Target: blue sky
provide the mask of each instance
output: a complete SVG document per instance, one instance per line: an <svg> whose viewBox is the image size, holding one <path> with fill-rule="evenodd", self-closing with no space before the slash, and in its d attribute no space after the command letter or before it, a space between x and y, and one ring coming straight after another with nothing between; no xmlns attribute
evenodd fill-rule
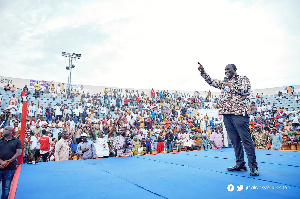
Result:
<svg viewBox="0 0 300 199"><path fill-rule="evenodd" d="M213 1L189 0L100 0L70 1L30 0L26 1L18 0L10 1L0 0L0 55L1 75L10 77L67 82L69 72L64 68L68 63L68 59L61 56L61 52L80 53L83 57L75 62L75 68L72 73L72 83L80 84L132 88L182 90L214 90L209 87L200 76L197 70L197 62L200 61L213 78L223 79L225 66L230 63L234 63L238 69L238 74L248 76L252 84L253 89L292 85L299 85L300 64L300 28L298 20L300 16L299 12L300 4L297 0L279 0L241 1L217 0Z"/></svg>

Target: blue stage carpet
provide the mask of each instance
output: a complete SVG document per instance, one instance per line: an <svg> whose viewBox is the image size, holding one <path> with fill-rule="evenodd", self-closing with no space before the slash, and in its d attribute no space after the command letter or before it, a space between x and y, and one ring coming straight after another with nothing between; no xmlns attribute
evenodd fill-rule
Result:
<svg viewBox="0 0 300 199"><path fill-rule="evenodd" d="M197 151L182 153L139 156L124 158L115 158L92 160L86 160L40 163L33 165L22 165L21 171L15 199L62 199L71 198L75 199L106 198L141 198L145 199L162 198L259 198L300 198L300 153L296 152L282 151L274 151L256 150L259 167L260 176L256 177L250 177L248 172L227 172L226 168L235 164L234 153L233 149L221 149L219 150ZM227 189L230 184L235 188L232 192Z"/></svg>

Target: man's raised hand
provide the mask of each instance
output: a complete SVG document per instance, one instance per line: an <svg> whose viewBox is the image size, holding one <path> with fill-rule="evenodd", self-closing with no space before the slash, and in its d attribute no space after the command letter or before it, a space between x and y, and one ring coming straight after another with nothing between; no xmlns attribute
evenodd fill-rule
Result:
<svg viewBox="0 0 300 199"><path fill-rule="evenodd" d="M200 62L198 62L199 66L198 69L201 73L204 72L204 69Z"/></svg>

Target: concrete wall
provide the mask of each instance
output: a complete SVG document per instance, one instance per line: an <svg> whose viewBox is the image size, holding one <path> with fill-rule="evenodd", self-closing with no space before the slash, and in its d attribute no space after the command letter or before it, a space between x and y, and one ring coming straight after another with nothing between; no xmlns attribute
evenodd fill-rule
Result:
<svg viewBox="0 0 300 199"><path fill-rule="evenodd" d="M262 89L256 89L252 91L252 92L254 96L258 93L260 94L263 93L265 95L271 95L278 94L279 90L280 91L284 93L286 93L285 87L286 88L288 86L295 86L294 87L294 91L298 93L299 91L300 93L300 85L287 85L287 86L281 87L268 88Z"/></svg>
<svg viewBox="0 0 300 199"><path fill-rule="evenodd" d="M143 90L145 94L146 94L150 96L150 93L151 89L144 89L124 88L112 87L100 86L84 85L84 89L85 93L89 92L91 94L101 93L103 94L104 93L104 89L106 88L111 91L115 90L114 89L122 91L122 95L124 95L127 93L133 93L137 94L138 91L139 95ZM23 88L26 84L29 88L30 83L30 79L25 79L8 77L0 76L0 87L3 87L9 83L11 86L14 85L18 88ZM262 93L265 95L270 95L277 94L279 90L280 91L285 92L285 87L274 87L276 88L256 89L252 91L254 97L257 93L261 94ZM177 92L182 93L184 93L188 95L194 95L195 91L182 91L178 90ZM198 91L201 96L206 97L207 95L207 91ZM294 85L295 89L295 92L300 92L300 85ZM212 95L219 95L219 92L212 92ZM170 93L175 93L175 90L169 90ZM56 85L60 82L52 82ZM158 90L154 88L155 92ZM42 80L37 80L40 81Z"/></svg>

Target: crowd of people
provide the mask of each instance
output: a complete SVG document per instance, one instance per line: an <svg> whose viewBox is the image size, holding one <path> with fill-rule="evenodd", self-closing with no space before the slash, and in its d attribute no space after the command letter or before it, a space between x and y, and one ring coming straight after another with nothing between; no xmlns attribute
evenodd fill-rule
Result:
<svg viewBox="0 0 300 199"><path fill-rule="evenodd" d="M251 132L252 138L257 149L293 150L299 149L299 145L300 141L299 136L300 136L299 119L299 110L295 110L295 108L290 109L290 111L288 107L278 107L270 103L271 102L266 103L263 95L256 94L255 100L250 103L250 109L251 113L250 118L250 122ZM298 96L293 96L293 93L288 93L285 97L294 98L295 103L299 104ZM282 100L282 92L279 92L275 100L279 101Z"/></svg>
<svg viewBox="0 0 300 199"><path fill-rule="evenodd" d="M57 161L73 159L84 159L140 155L156 153L195 150L219 149L225 147L231 147L230 141L226 135L226 130L223 126L221 115L213 115L199 112L204 109L219 109L219 96L212 96L210 92L204 97L200 96L197 92L193 95L178 92L172 93L168 91L156 91L152 89L150 94L140 93L126 93L116 90L110 92L106 89L101 93L91 95L82 91L72 91L72 100L76 96L79 100L67 105L64 100L58 101L55 97L60 95L62 99L67 98L71 95L61 83L55 87L54 84L40 91L40 85L35 85L32 90L25 86L19 96L15 95L14 91L6 88L4 92L13 92L9 101L9 105L1 115L1 130L6 126L14 126L14 135L17 139L20 134L20 122L22 110L22 100L28 100L25 142L24 151L24 163L34 163L41 161ZM256 94L254 101L250 103L250 124L252 138L257 149L296 149L299 141L299 111L294 110L290 111L285 107L277 108L272 104L264 102L264 96ZM46 98L51 100L47 107L33 103L32 99Z"/></svg>

